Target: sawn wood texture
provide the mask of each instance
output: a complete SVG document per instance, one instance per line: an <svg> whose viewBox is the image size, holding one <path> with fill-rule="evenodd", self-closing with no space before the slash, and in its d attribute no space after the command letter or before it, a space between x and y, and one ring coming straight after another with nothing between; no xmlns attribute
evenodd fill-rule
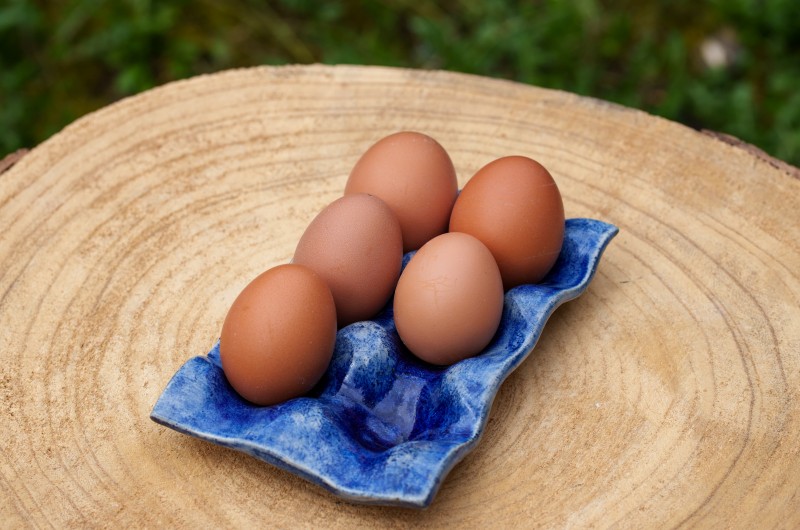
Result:
<svg viewBox="0 0 800 530"><path fill-rule="evenodd" d="M237 70L174 83L119 102L83 118L26 154L0 177L0 527L401 527L605 527L800 528L800 181L797 170L720 136L704 134L642 112L588 98L504 81L444 72L318 65ZM262 270L288 261L303 230L317 212L342 194L347 175L361 153L378 138L401 129L433 135L451 153L462 186L479 167L499 156L521 153L548 166L560 187L568 217L593 217L620 226L586 294L555 311L533 353L502 387L480 446L452 471L429 510L420 511L348 504L300 478L244 455L182 435L151 422L149 412L172 374L191 356L204 354L217 338L228 307L243 286Z"/></svg>

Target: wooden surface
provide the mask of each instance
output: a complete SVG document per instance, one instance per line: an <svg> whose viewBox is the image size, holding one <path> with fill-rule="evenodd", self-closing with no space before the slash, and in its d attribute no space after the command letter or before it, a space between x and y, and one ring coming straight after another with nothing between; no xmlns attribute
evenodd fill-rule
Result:
<svg viewBox="0 0 800 530"><path fill-rule="evenodd" d="M737 145L643 113L592 99L495 80L445 73L368 68L310 66L233 71L172 84L123 101L81 119L22 158L0 177L0 386L2 425L0 472L0 526L206 526L353 527L414 525L476 527L800 527L800 181L794 168ZM304 228L318 210L341 194L347 174L361 153L376 139L401 129L419 130L438 138L454 159L461 185L482 165L501 155L522 154L539 160L551 170L561 188L568 217L588 216L617 224L622 230L610 246L586 295L555 312L534 352L501 388L481 445L452 471L428 511L353 506L294 476L246 456L174 432L152 422L147 415L172 374L191 356L205 353L217 337L228 306L249 279L269 267L289 260Z"/></svg>

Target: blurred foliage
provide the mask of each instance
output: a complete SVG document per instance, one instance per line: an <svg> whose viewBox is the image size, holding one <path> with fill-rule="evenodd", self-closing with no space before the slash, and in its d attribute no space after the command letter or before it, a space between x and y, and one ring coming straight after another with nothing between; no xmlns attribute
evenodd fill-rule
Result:
<svg viewBox="0 0 800 530"><path fill-rule="evenodd" d="M66 0L59 2L7 0L0 6L0 154L39 143L74 119L120 98L175 79L228 68L264 64L325 62L330 63L377 64L462 71L572 91L636 107L695 127L723 131L755 144L777 157L800 166L800 1L792 0L639 1L635 0L424 0L350 1L282 0L270 2L251 0Z"/></svg>

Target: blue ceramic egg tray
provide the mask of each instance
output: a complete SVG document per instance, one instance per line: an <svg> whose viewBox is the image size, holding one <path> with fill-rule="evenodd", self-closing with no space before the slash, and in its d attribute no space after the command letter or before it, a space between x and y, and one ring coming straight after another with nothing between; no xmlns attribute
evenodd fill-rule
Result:
<svg viewBox="0 0 800 530"><path fill-rule="evenodd" d="M568 219L563 248L557 263L541 284L517 286L506 293L501 326L490 344L481 354L448 367L437 367L418 360L405 349L396 332L390 303L374 320L351 324L338 332L332 363L320 383L308 395L273 406L257 407L240 398L227 382L221 370L218 342L205 357L195 357L186 362L172 378L152 411L151 419L177 431L246 453L305 478L352 502L413 507L428 507L448 472L477 444L487 422L491 404L502 382L532 351L550 314L561 304L577 297L587 288L607 243L619 232L615 226L591 219ZM405 265L413 253L404 256Z"/></svg>

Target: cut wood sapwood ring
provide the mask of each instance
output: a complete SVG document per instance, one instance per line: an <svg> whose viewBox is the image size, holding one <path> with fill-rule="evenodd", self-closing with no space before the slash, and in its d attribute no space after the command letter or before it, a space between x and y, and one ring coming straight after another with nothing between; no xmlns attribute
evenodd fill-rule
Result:
<svg viewBox="0 0 800 530"><path fill-rule="evenodd" d="M0 520L9 527L316 526L339 528L404 525L606 527L799 527L800 516L800 182L789 169L737 146L642 112L562 92L455 73L364 67L313 65L229 71L165 85L88 115L37 147L0 176L0 392L3 432L0 459ZM481 444L451 472L429 510L420 511L352 505L299 478L242 454L179 434L152 422L148 414L173 373L191 356L204 354L216 340L229 305L248 281L267 268L288 261L303 230L318 211L342 194L347 175L362 152L378 138L401 129L432 135L451 153L462 186L477 169L496 157L521 153L544 163L561 187L567 216L598 218L621 227L586 294L556 311L534 352L502 386Z"/></svg>

